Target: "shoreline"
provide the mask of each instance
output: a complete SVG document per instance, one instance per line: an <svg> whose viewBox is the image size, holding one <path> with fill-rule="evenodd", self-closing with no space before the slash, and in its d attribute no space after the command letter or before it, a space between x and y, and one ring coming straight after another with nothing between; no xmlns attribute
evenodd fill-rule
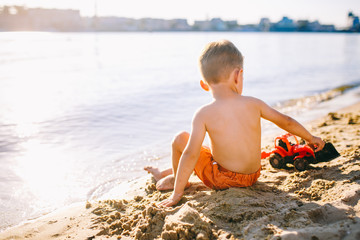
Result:
<svg viewBox="0 0 360 240"><path fill-rule="evenodd" d="M10 55L4 54L2 90L4 94L2 105L3 130L2 180L1 229L76 202L98 197L120 183L144 175L141 166L149 163L161 166L169 162L169 145L174 133L184 129L189 130L191 117L196 107L208 101L211 96L200 89L192 79L198 71L195 65L189 61L203 46L205 37L213 38L224 37L243 46L255 61L247 61L246 68L250 70L243 92L263 98L270 104L289 99L318 93L359 79L360 71L356 64L360 59L359 48L355 43L358 37L349 36L315 35L298 37L279 34L264 35L252 34L245 36L229 33L205 35L201 34L169 34L158 36L116 35L103 35L98 39L88 35L66 34L42 34L22 33L21 36L6 36L3 43ZM112 46L117 42L125 46L139 45L139 52L149 52L149 56L163 56L159 58L138 58L126 48ZM168 82L168 72L180 70L166 60L175 55L182 73L174 75L175 79ZM65 48L53 48L47 52L42 52L43 44L57 43ZM28 115L28 104L41 104L35 113ZM116 55L127 60L125 66L117 68ZM157 51L164 47L159 38L165 37L170 44L165 51ZM29 44L34 46L28 52L28 56L24 58L21 49ZM35 73L32 85L24 76L24 72ZM133 71L134 61L146 67L141 71ZM30 86L24 96L17 86ZM44 101L38 102L38 97L26 99L27 95L42 96ZM147 41L153 48L147 49L146 45L137 43ZM44 65L50 65L50 71L41 71ZM264 43L263 50L257 46L259 41ZM317 57L308 59L308 52ZM278 61L266 61L269 56ZM189 46L186 39L191 39L193 43ZM305 75L301 74L300 70L306 70ZM347 46L345 50L336 46ZM281 41L282 37L286 37L286 42ZM324 64L328 59L332 64ZM257 71L259 66L265 71ZM40 90L36 85L44 85ZM23 114L27 118L19 120ZM278 48L284 51L272 51ZM87 64L78 65L79 61ZM327 51L330 47L335 51Z"/></svg>
<svg viewBox="0 0 360 240"><path fill-rule="evenodd" d="M0 239L14 239L18 238L35 239L100 239L104 238L115 239L120 235L124 239L152 239L152 237L167 239L178 239L174 236L182 236L186 239L193 237L224 238L237 239L242 237L260 239L279 236L283 239L307 239L313 236L320 238L335 238L341 236L346 239L354 239L360 235L360 201L360 173L358 169L360 150L358 144L360 140L360 126L360 101L354 104L338 110L335 114L322 117L305 124L309 130L332 142L342 156L327 163L319 163L312 169L302 172L273 169L267 160L262 160L262 174L257 184L250 188L215 191L208 189L193 175L190 180L193 184L187 191L180 205L170 210L158 209L153 203L166 198L171 192L162 193L155 191L154 184L149 175L120 185L111 192L103 196L102 200L75 204L40 217L6 229L0 233ZM264 147L271 148L273 137L263 138ZM125 185L130 191L123 190ZM190 223L194 228L187 228Z"/></svg>
<svg viewBox="0 0 360 240"><path fill-rule="evenodd" d="M320 116L324 115L330 111L335 111L356 101L358 101L360 94L360 83L355 81L351 83L343 85L323 91L319 92L316 94L289 100L278 103L275 107L280 111L290 115L306 126ZM127 194L131 194L123 190L122 186L127 186L137 181L146 177L145 175L134 177L107 189L102 189L105 193L98 194L96 187L91 194L89 192L87 199L82 200L81 202L88 200L100 200L106 198L111 198L115 196L122 196L126 197ZM271 123L263 120L263 129L266 128L262 133L262 146L268 142L272 141L273 136L281 134L281 130ZM25 222L42 217L43 216L63 208L79 203L78 201L59 208L55 208L51 210L43 211L24 220L18 221L12 224L5 224L0 227L0 232L12 227L20 225ZM168 164L170 168L170 163L166 157L163 157L162 161L156 162L157 166L165 166L162 164ZM132 154L138 155L138 152ZM104 185L98 185L102 187Z"/></svg>

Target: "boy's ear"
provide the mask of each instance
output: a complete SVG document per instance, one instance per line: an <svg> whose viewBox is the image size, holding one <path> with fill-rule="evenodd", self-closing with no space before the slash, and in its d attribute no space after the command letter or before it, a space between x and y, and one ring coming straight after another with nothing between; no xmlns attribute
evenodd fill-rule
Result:
<svg viewBox="0 0 360 240"><path fill-rule="evenodd" d="M243 69L242 68L238 68L234 70L234 76L233 74L235 83L236 85L240 79L240 77L241 77L243 73Z"/></svg>
<svg viewBox="0 0 360 240"><path fill-rule="evenodd" d="M237 79L244 77L243 76L243 68L240 68L237 73Z"/></svg>
<svg viewBox="0 0 360 240"><path fill-rule="evenodd" d="M200 85L203 90L208 91L210 90L209 86L205 81L201 80L200 80Z"/></svg>

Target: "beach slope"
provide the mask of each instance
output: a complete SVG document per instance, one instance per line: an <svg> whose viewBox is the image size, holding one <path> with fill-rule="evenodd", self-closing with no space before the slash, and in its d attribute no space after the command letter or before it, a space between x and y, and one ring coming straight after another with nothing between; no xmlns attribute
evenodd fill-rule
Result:
<svg viewBox="0 0 360 240"><path fill-rule="evenodd" d="M142 191L129 200L114 199L88 203L62 210L16 227L11 228L0 234L0 239L360 239L360 102L350 107L328 115L311 123L308 127L315 134L334 144L341 156L329 162L318 163L306 171L298 172L292 168L281 170L272 168L267 160L262 161L262 175L253 187L243 188L233 188L221 191L207 189L195 176L190 177L192 184L179 204L175 208L160 209L155 204L168 197L172 192L156 192L153 180L149 177L142 185ZM267 141L264 148L271 149L273 144Z"/></svg>

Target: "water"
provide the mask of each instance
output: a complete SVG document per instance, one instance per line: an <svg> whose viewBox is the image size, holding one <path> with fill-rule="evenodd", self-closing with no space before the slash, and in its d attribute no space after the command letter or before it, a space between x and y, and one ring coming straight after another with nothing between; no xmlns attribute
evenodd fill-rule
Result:
<svg viewBox="0 0 360 240"><path fill-rule="evenodd" d="M352 34L268 33L54 33L0 33L0 229L69 204L99 197L120 183L143 175L142 166L149 164L169 167L170 143L173 135L180 130L189 130L193 112L203 104L211 100L211 96L200 89L198 82L201 78L197 68L197 58L206 43L224 38L233 41L245 56L245 73L244 94L258 97L272 105L292 99L316 94L344 84L360 81L360 35Z"/></svg>

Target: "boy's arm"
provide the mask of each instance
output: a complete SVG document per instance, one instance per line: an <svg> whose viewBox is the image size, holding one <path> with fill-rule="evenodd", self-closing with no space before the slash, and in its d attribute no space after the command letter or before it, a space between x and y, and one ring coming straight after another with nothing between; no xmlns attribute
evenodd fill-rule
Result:
<svg viewBox="0 0 360 240"><path fill-rule="evenodd" d="M286 115L281 113L269 106L267 104L260 100L258 100L259 102L260 109L261 113L261 117L272 122L281 128L289 132L302 138L307 141L309 145L313 146L316 145L317 147L315 151L319 151L323 148L325 144L321 139L321 138L314 136L298 122L294 119Z"/></svg>
<svg viewBox="0 0 360 240"><path fill-rule="evenodd" d="M180 201L186 185L190 176L194 170L196 164L199 157L201 148L206 132L206 128L200 112L197 112L194 117L192 124L192 128L190 136L189 141L180 159L175 181L174 190L171 196L167 199L161 202L158 206L169 207L176 204Z"/></svg>

